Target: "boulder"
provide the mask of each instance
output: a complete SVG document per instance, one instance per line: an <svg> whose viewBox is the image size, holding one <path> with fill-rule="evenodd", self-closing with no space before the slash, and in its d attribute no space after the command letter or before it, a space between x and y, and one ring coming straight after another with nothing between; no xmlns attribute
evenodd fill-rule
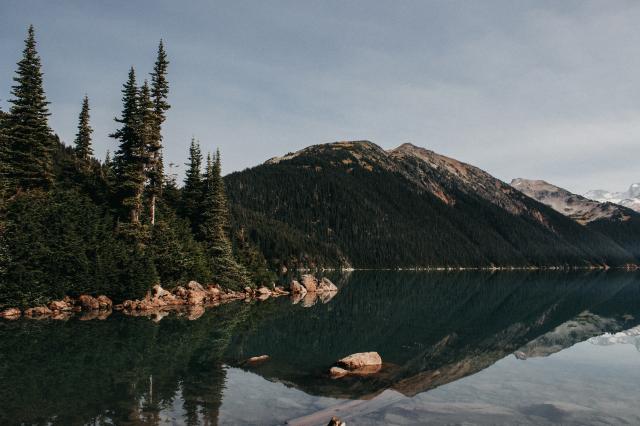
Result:
<svg viewBox="0 0 640 426"><path fill-rule="evenodd" d="M341 359L337 363L338 365L348 370L356 370L368 366L378 366L382 364L382 360L380 356L377 352L365 352L361 353L357 353L353 354Z"/></svg>
<svg viewBox="0 0 640 426"><path fill-rule="evenodd" d="M342 368L334 366L330 370L330 376L335 379L343 377L349 374L350 373L346 370Z"/></svg>
<svg viewBox="0 0 640 426"><path fill-rule="evenodd" d="M300 294L304 296L307 292L306 288L300 284L297 280L293 280L290 285L290 290L292 294L297 295L295 294Z"/></svg>
<svg viewBox="0 0 640 426"><path fill-rule="evenodd" d="M155 284L152 289L152 293L153 297L158 298L162 298L166 296L171 294L170 292L164 289L158 284Z"/></svg>
<svg viewBox="0 0 640 426"><path fill-rule="evenodd" d="M202 291L190 289L188 290L187 291L187 304L190 305L198 305L203 304L207 296L206 292L203 289Z"/></svg>
<svg viewBox="0 0 640 426"><path fill-rule="evenodd" d="M327 426L346 426L346 422L343 421L338 418L339 417L333 416Z"/></svg>
<svg viewBox="0 0 640 426"><path fill-rule="evenodd" d="M263 286L257 289L258 297L262 296L266 296L268 297L270 296L272 292L266 287Z"/></svg>
<svg viewBox="0 0 640 426"><path fill-rule="evenodd" d="M195 281L190 281L186 286L188 290L198 291L203 292L205 291L204 287L202 285Z"/></svg>
<svg viewBox="0 0 640 426"><path fill-rule="evenodd" d="M335 292L339 289L327 278L322 278L322 279L317 288L318 293L319 292Z"/></svg>
<svg viewBox="0 0 640 426"><path fill-rule="evenodd" d="M310 307L315 305L318 299L318 296L316 292L307 292L302 299L302 306L306 308Z"/></svg>
<svg viewBox="0 0 640 426"><path fill-rule="evenodd" d="M20 317L21 315L21 311L17 308L9 308L0 312L0 318L12 319L16 319Z"/></svg>
<svg viewBox="0 0 640 426"><path fill-rule="evenodd" d="M95 298L89 295L84 294L80 296L79 296L78 300L81 307L85 310L95 310L99 309L100 305L98 300Z"/></svg>
<svg viewBox="0 0 640 426"><path fill-rule="evenodd" d="M174 289L173 294L178 297L181 298L185 299L187 295L187 289L181 286L179 286Z"/></svg>
<svg viewBox="0 0 640 426"><path fill-rule="evenodd" d="M33 307L28 309L24 311L24 315L28 317L34 317L46 315L50 315L52 312L50 309L45 306L41 306L37 307Z"/></svg>
<svg viewBox="0 0 640 426"><path fill-rule="evenodd" d="M306 274L301 277L301 282L307 291L308 292L316 292L318 283L317 279L312 275L310 274Z"/></svg>
<svg viewBox="0 0 640 426"><path fill-rule="evenodd" d="M48 304L48 308L52 311L54 311L58 312L71 310L71 306L70 306L63 300L59 300L61 301L52 301Z"/></svg>
<svg viewBox="0 0 640 426"><path fill-rule="evenodd" d="M104 310L108 310L112 308L113 304L112 300L108 297L104 295L100 295L95 299L97 299L99 307L99 309Z"/></svg>
<svg viewBox="0 0 640 426"><path fill-rule="evenodd" d="M219 287L212 285L208 285L206 291L210 299L213 300L218 299L220 296L221 291Z"/></svg>

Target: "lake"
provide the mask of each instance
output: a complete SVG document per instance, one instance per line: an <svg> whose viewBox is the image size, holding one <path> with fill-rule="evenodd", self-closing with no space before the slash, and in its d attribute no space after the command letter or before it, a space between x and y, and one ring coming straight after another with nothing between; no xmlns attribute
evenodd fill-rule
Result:
<svg viewBox="0 0 640 426"><path fill-rule="evenodd" d="M105 424L131 425L262 424L326 425L333 414L351 425L401 424L640 424L640 274L633 272L361 272L330 276L341 289L332 300L303 299L294 305L288 297L252 303L236 302L212 308L200 316L187 313L147 317L128 317L116 312L103 319L34 320L0 321L0 424L47 424L60 425ZM385 363L379 372L368 376L331 379L326 372L336 360L354 352L378 351ZM265 354L271 358L255 366L244 362L250 357Z"/></svg>

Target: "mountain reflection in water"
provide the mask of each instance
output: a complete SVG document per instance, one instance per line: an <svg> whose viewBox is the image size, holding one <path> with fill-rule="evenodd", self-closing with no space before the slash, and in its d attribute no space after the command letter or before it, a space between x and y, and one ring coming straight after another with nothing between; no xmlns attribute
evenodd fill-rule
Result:
<svg viewBox="0 0 640 426"><path fill-rule="evenodd" d="M578 379L548 377L546 393L538 388L540 403L517 401L519 418L505 408L486 407L488 395L473 384L486 376L499 385L513 379L508 372L536 368L538 379L551 375L554 363L618 343L637 344L635 328L640 322L640 274L621 272L506 272L494 273L357 272L334 277L341 290L332 300L293 304L284 298L253 304L239 302L211 309L195 321L173 314L156 323L147 318L130 318L115 314L104 320L84 321L23 320L0 323L0 424L239 424L248 423L271 424L326 424L333 412L349 419L349 424L444 422L500 422L509 419L527 423L570 423L569 409L553 402L555 389ZM365 377L328 378L327 370L336 360L353 352L378 351L384 362L381 372ZM463 405L428 400L455 389L450 398L466 400ZM269 361L253 367L243 363L248 357L269 354ZM627 393L624 377L608 384ZM630 358L636 372L640 363ZM622 415L620 421L636 420ZM626 407L617 407L619 416Z"/></svg>

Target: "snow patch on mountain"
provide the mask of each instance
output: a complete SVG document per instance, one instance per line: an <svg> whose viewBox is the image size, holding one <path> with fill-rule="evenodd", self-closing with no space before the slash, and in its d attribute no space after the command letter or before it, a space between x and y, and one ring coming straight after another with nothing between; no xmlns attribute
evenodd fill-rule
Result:
<svg viewBox="0 0 640 426"><path fill-rule="evenodd" d="M613 220L624 221L629 219L629 211L625 212L620 206L609 202L600 202L572 193L567 190L551 184L543 180L533 180L518 178L512 180L511 185L512 186L526 195L540 202L549 206L560 213L575 220L580 223L584 224L601 219L609 219Z"/></svg>
<svg viewBox="0 0 640 426"><path fill-rule="evenodd" d="M626 191L618 192L612 192L602 189L590 190L584 194L585 197L600 202L608 202L618 204L639 212L640 212L640 183L633 183Z"/></svg>

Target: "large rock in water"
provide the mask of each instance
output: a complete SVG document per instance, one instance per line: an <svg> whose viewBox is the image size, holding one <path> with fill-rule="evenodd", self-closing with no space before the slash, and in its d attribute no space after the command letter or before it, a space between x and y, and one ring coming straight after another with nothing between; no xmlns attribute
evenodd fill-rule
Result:
<svg viewBox="0 0 640 426"><path fill-rule="evenodd" d="M309 292L313 293L317 291L318 282L317 280L313 275L309 274L306 274L301 277L302 284L308 292Z"/></svg>
<svg viewBox="0 0 640 426"><path fill-rule="evenodd" d="M89 295L84 294L79 296L78 301L82 308L82 309L87 310L97 310L100 308L100 304L98 300L95 298Z"/></svg>
<svg viewBox="0 0 640 426"><path fill-rule="evenodd" d="M8 308L1 312L0 311L0 316L1 318L12 319L16 319L20 317L21 313L20 309L16 308Z"/></svg>
<svg viewBox="0 0 640 426"><path fill-rule="evenodd" d="M380 356L377 352L364 352L362 353L357 353L353 354L341 359L337 363L338 365L343 367L348 370L355 370L359 369L363 367L372 366L378 366L382 364L382 360Z"/></svg>

